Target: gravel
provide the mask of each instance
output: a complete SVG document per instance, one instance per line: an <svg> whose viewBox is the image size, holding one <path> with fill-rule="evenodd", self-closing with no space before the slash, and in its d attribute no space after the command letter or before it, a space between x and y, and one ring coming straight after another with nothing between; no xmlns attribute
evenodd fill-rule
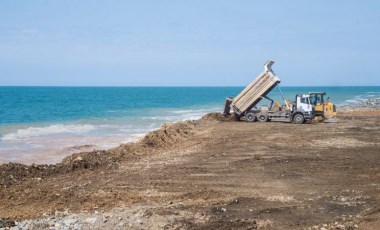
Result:
<svg viewBox="0 0 380 230"><path fill-rule="evenodd" d="M186 211L174 217L171 215L160 215L156 214L148 215L146 214L153 206L138 206L133 208L115 208L109 211L101 211L89 212L85 211L75 214L67 212L56 211L53 216L46 216L40 219L26 220L19 222L10 222L10 224L4 225L6 224L1 225L0 230L28 230L47 229L51 230L100 229L161 229L165 226L169 226L174 223L178 219L193 219L196 214ZM5 223L6 222L0 220L0 224Z"/></svg>

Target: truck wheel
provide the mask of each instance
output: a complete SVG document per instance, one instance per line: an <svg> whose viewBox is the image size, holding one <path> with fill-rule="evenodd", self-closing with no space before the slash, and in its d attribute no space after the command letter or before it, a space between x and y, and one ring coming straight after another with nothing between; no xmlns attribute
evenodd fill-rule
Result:
<svg viewBox="0 0 380 230"><path fill-rule="evenodd" d="M268 117L265 115L262 114L258 116L258 120L261 122L267 122L268 121Z"/></svg>
<svg viewBox="0 0 380 230"><path fill-rule="evenodd" d="M295 115L294 115L293 119L294 123L299 124L300 124L304 123L305 119L304 121L304 116L301 114L297 114Z"/></svg>
<svg viewBox="0 0 380 230"><path fill-rule="evenodd" d="M245 116L245 120L249 122L253 122L257 119L256 118L255 114L251 113L247 113Z"/></svg>

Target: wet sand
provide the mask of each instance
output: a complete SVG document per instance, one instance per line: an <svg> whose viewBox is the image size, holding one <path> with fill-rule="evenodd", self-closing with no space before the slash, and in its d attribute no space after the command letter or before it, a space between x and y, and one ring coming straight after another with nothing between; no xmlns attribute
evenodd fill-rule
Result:
<svg viewBox="0 0 380 230"><path fill-rule="evenodd" d="M54 216L55 221L66 218L75 216L77 225L84 229L89 228L105 229L109 228L156 229L164 228L171 229L313 229L380 229L380 109L366 109L352 112L342 112L339 116L339 123L316 123L299 125L279 122L255 123L237 122L216 114L210 114L197 121L182 122L171 125L165 125L158 130L150 133L137 143L126 144L111 150L75 154L64 159L62 163L54 165L37 165L5 164L0 166L0 218L11 221L38 218L46 220L43 224L29 223L30 228L53 226L47 218ZM96 218L90 223L87 218Z"/></svg>

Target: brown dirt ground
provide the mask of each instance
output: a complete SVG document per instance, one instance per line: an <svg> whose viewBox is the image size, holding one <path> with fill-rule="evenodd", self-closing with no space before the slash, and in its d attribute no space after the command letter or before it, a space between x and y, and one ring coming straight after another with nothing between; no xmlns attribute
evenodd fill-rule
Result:
<svg viewBox="0 0 380 230"><path fill-rule="evenodd" d="M173 226L191 229L253 229L257 228L284 229L300 229L338 222L349 228L356 224L363 229L380 229L380 110L340 114L340 123L317 123L300 125L278 122L258 123L237 122L216 114L210 114L198 121L178 123L164 126L149 134L137 143L127 144L109 151L97 151L72 155L57 165L37 165L5 164L0 166L0 217L15 220L40 217L58 210L80 211L108 210L117 207L155 204L155 208L148 210L150 214L155 213L164 216L171 216L184 211L208 216L202 220L178 218Z"/></svg>

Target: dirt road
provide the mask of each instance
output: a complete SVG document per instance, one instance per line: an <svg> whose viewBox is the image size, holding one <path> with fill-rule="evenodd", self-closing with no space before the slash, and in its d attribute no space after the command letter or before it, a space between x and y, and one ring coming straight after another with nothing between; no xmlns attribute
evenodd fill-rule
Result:
<svg viewBox="0 0 380 230"><path fill-rule="evenodd" d="M78 220L83 228L115 228L122 219L129 228L144 229L166 228L203 229L316 229L380 229L380 111L376 110L371 112L342 115L339 123L294 124L269 122L261 123L232 122L212 114L199 121L168 125L150 134L138 143L122 146L110 151L73 155L57 166L26 166L14 164L0 165L0 219L20 220L52 215L58 210L79 214L78 218L88 218L92 216L120 216L120 218L104 222L89 223Z"/></svg>

